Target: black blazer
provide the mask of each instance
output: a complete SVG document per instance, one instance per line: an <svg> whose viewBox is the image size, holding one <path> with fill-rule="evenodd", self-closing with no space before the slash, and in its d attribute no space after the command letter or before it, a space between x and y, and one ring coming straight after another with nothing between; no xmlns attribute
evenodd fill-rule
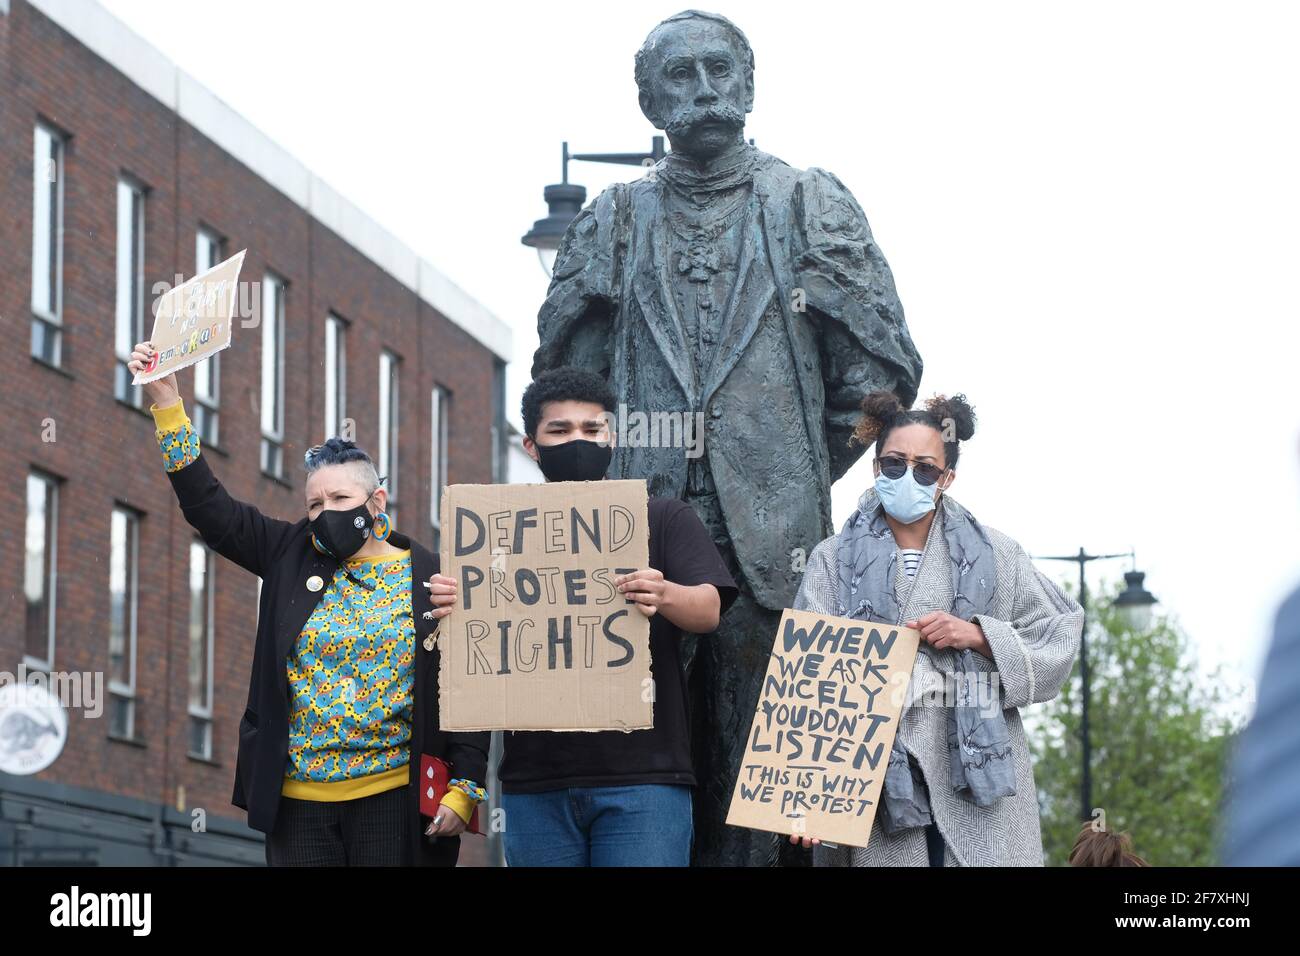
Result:
<svg viewBox="0 0 1300 956"><path fill-rule="evenodd" d="M200 455L194 462L168 475L185 517L210 548L263 580L259 616L246 710L240 723L237 763L232 802L247 811L249 827L269 833L274 825L287 763L290 710L290 694L286 670L287 656L325 589L310 591L306 582L315 575L328 584L339 564L311 544L309 522L305 517L294 523L263 516L255 506L231 498ZM415 627L415 665L410 746L412 777L407 789L411 837L403 857L406 865L454 865L459 854L459 837L433 838L423 836L426 823L419 817L419 755L437 755L452 765L454 775L486 785L489 732L453 733L439 730L437 682L440 653L423 647L438 622L423 617L432 607L427 589L420 584L439 570L438 556L395 530L389 539L394 546L412 551L412 608Z"/></svg>

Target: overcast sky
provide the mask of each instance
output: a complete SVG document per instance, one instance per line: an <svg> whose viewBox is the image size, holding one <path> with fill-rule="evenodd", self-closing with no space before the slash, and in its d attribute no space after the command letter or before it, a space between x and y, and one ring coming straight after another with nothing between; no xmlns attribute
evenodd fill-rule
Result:
<svg viewBox="0 0 1300 956"><path fill-rule="evenodd" d="M1295 389L1300 337L1294 282L1300 257L1300 141L1294 111L1300 79L1296 8L1264 3L802 3L733 2L719 9L745 30L756 52L756 97L746 134L791 165L830 169L855 193L890 264L925 368L921 393L964 391L979 413L979 429L964 450L954 498L1036 554L1135 550L1149 588L1192 635L1204 668L1225 664L1240 681L1258 674L1275 606L1300 577L1300 406ZM546 277L519 237L545 212L541 188L559 180L561 140L578 152L646 150L655 131L638 111L632 56L650 28L682 3L565 2L475 4L229 0L218 6L169 0L106 0L110 10L514 327L516 351L508 382L513 407L526 383ZM570 175L593 197L611 181L639 176L632 168L574 163ZM843 523L871 475L861 462L835 488L834 522ZM1092 587L1119 579L1127 563L1093 564ZM1047 573L1069 580L1075 566L1043 564Z"/></svg>

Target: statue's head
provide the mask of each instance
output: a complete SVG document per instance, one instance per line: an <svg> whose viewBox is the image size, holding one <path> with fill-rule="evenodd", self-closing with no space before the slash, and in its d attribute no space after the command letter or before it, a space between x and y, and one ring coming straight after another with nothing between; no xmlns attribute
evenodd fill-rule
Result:
<svg viewBox="0 0 1300 956"><path fill-rule="evenodd" d="M675 151L706 160L742 140L746 114L752 111L754 90L754 56L747 38L731 21L717 14L688 9L664 20L651 31L635 58L635 73L641 109L655 127L664 130Z"/></svg>

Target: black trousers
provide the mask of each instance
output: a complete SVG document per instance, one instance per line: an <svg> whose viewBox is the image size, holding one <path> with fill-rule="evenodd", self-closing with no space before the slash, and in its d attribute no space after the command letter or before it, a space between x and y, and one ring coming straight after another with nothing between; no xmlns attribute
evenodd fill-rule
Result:
<svg viewBox="0 0 1300 956"><path fill-rule="evenodd" d="M373 795L346 801L330 802L281 798L273 830L266 838L266 857L268 866L402 866L403 850L409 842L410 816L405 785Z"/></svg>

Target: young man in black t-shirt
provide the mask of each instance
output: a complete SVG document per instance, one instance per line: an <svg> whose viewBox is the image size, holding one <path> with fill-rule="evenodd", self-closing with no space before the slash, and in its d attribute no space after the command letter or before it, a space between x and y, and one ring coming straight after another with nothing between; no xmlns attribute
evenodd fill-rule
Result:
<svg viewBox="0 0 1300 956"><path fill-rule="evenodd" d="M628 732L506 732L499 774L505 821L504 835L507 864L514 866L688 866L694 827L690 789L696 784L691 761L685 675L679 648L682 631L703 634L713 631L738 590L706 528L689 505L681 500L651 497L648 502L649 567L612 580L650 621L651 666L654 685L653 728ZM615 412L615 397L603 378L583 369L561 368L538 377L523 394L524 447L550 481L603 479L611 459L613 438L604 412ZM455 580L438 574L429 583L436 616L446 616L455 600Z"/></svg>

